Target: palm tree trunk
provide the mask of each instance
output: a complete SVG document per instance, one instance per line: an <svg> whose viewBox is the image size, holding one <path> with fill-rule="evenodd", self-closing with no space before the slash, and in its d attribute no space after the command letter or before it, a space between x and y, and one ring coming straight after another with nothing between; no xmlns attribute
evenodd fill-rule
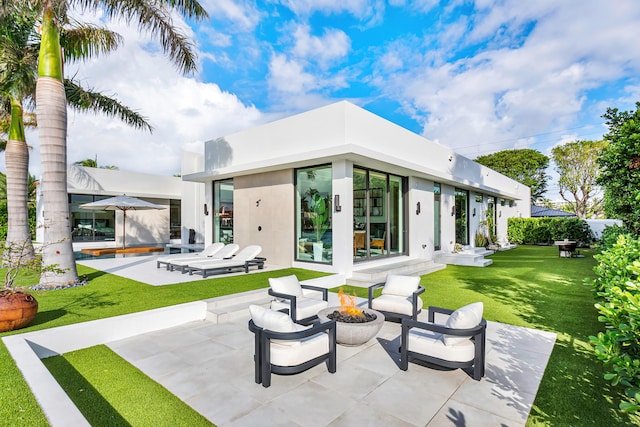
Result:
<svg viewBox="0 0 640 427"><path fill-rule="evenodd" d="M6 183L8 218L8 226L6 242L6 250L4 254L4 261L11 263L20 260L27 261L34 258L34 253L28 221L28 172L29 154L24 132L23 119L23 110L21 102L11 97L11 120L5 152L6 170Z"/></svg>
<svg viewBox="0 0 640 427"><path fill-rule="evenodd" d="M36 90L36 111L38 123L42 168L42 190L44 206L43 218L44 238L42 253L42 270L40 284L46 286L66 285L79 281L72 247L69 206L67 188L67 152L66 148L67 114L65 93L62 76L62 61L60 49L59 30L53 21L50 9L45 11L43 15L42 33Z"/></svg>

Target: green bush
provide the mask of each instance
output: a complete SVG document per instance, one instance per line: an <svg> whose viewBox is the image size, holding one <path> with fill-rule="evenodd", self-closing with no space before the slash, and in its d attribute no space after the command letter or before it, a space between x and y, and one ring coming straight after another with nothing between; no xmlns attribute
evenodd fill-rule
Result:
<svg viewBox="0 0 640 427"><path fill-rule="evenodd" d="M640 240L627 235L619 235L617 242L609 249L594 257L599 263L594 269L597 278L590 283L596 292L598 301L595 305L599 313L598 320L606 325L606 329L595 336L590 336L590 340L594 346L596 355L610 371L603 376L614 386L624 385L628 401L620 403L619 408L624 411L640 411L640 246Z"/></svg>
<svg viewBox="0 0 640 427"><path fill-rule="evenodd" d="M510 242L525 244L550 244L557 240L569 239L578 241L580 246L587 246L594 241L592 232L586 221L576 218L509 218L507 235Z"/></svg>
<svg viewBox="0 0 640 427"><path fill-rule="evenodd" d="M613 247L617 241L619 236L623 234L631 234L631 231L627 227L615 224L610 226L605 227L602 233L599 245L599 249L603 251L607 250Z"/></svg>

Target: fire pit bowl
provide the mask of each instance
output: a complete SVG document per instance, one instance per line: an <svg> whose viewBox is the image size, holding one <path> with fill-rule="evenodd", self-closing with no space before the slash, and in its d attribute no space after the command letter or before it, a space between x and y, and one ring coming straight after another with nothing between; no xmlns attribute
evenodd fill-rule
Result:
<svg viewBox="0 0 640 427"><path fill-rule="evenodd" d="M365 343L377 335L384 323L385 319L383 313L367 308L362 310L366 313L376 315L376 319L368 322L358 323L348 323L338 320L336 322L336 342L345 346L357 346ZM329 321L328 315L340 309L340 307L329 307L318 312L318 317L321 323Z"/></svg>

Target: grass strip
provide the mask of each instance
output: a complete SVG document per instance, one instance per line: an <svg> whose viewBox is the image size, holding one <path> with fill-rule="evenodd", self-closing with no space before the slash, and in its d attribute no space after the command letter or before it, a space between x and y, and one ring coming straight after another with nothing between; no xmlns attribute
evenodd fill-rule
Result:
<svg viewBox="0 0 640 427"><path fill-rule="evenodd" d="M268 287L268 277L276 277L295 274L302 280L319 277L327 274L300 269L288 269L233 276L213 277L198 281L162 286L153 286L78 265L79 274L87 276L89 283L82 287L53 291L33 291L39 303L39 311L35 319L28 327L15 331L0 333L0 337L83 322L126 314ZM48 426L46 417L2 341L0 339L0 425L21 426ZM17 282L19 286L29 287L38 283L39 276L26 272L19 276ZM0 269L0 275L4 275L7 269Z"/></svg>
<svg viewBox="0 0 640 427"><path fill-rule="evenodd" d="M116 354L103 344L93 347L42 360L45 365L92 426L175 426L179 425L192 426L209 426L214 425L174 395Z"/></svg>

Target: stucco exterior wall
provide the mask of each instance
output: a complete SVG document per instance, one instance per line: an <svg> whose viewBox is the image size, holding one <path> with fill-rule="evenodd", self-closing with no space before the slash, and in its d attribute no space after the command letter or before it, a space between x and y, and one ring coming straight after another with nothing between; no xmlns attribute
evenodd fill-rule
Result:
<svg viewBox="0 0 640 427"><path fill-rule="evenodd" d="M250 245L262 245L263 251L260 256L266 257L269 264L280 266L290 266L294 257L294 178L292 169L286 169L281 171L234 177L234 242L242 247Z"/></svg>

